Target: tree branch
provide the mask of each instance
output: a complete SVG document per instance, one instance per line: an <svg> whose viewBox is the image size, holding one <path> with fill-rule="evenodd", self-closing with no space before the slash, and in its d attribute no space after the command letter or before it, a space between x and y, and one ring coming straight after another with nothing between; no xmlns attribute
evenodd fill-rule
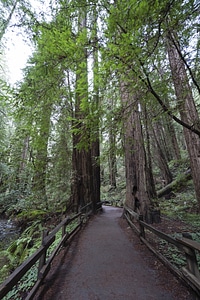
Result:
<svg viewBox="0 0 200 300"><path fill-rule="evenodd" d="M139 60L137 61L139 61L143 71L146 78L146 79L139 75L138 74L130 64L127 64L127 62L123 61L123 59L118 56L115 56L115 57L127 66L129 67L129 69L133 71L143 84L147 87L149 92L151 93L161 106L164 112L165 112L175 121L182 126L186 128L192 132L196 134L200 137L200 131L194 128L193 124L191 125L188 124L184 122L173 114L171 111L162 100L161 98L155 90L152 85L148 75L145 69L144 68L143 63Z"/></svg>
<svg viewBox="0 0 200 300"><path fill-rule="evenodd" d="M200 95L200 87L197 82L195 78L194 77L193 73L187 62L185 58L182 54L180 50L180 47L177 46L177 42L171 32L169 30L169 35L170 39L175 47L181 59L184 63L189 72L190 75L193 82L197 89Z"/></svg>

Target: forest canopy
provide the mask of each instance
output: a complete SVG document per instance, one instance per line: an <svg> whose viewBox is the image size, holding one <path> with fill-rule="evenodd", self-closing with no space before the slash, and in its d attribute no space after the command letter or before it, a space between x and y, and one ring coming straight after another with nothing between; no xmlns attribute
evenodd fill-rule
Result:
<svg viewBox="0 0 200 300"><path fill-rule="evenodd" d="M169 185L178 177L190 174L192 181L192 196L196 212L200 212L200 81L199 58L200 53L199 24L200 6L199 1L188 0L182 1L166 0L162 1L132 0L110 1L86 0L56 1L0 0L1 68L0 120L0 212L7 216L16 215L33 210L65 212L69 209L75 210L92 201L94 210L98 202L105 199L102 187L108 186L110 190L125 187L125 193L119 195L121 202L140 212L148 220L151 211L159 205L158 190ZM27 43L31 44L34 50L23 72L23 77L13 88L7 79L4 55L6 33L10 27L26 35ZM169 187L165 196L172 197L176 194Z"/></svg>

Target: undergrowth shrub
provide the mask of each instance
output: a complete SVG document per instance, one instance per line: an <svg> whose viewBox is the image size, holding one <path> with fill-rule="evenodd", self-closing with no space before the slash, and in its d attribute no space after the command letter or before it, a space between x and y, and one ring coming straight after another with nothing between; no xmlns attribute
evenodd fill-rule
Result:
<svg viewBox="0 0 200 300"><path fill-rule="evenodd" d="M40 221L35 221L31 226L26 229L18 240L14 241L4 253L7 264L3 266L2 273L4 272L4 278L8 276L11 269L12 271L36 251L41 245L41 238L38 234L39 231L41 236L42 231L44 228ZM36 263L23 277L18 283L3 299L6 300L19 300L24 299L27 295L29 291L33 287L37 280L38 268L38 263ZM60 229L56 236L55 240L48 249L46 258L48 259L60 241L62 236L62 229ZM70 224L66 227L66 231L71 232L78 224L76 220ZM0 275L1 277L1 270Z"/></svg>

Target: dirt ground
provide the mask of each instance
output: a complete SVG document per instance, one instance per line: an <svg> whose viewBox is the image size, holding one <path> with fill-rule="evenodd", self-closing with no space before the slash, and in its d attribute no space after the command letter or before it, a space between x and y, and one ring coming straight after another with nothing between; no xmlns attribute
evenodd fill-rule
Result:
<svg viewBox="0 0 200 300"><path fill-rule="evenodd" d="M85 227L74 239L69 248L62 249L51 266L51 270L47 276L44 283L35 297L34 300L46 300L50 299L69 300L147 300L189 300L198 299L192 292L172 275L141 242L128 225L125 219L122 218L122 209L109 207L104 207L102 213L91 218ZM166 219L160 226L164 228L170 227ZM178 222L175 226L182 226Z"/></svg>

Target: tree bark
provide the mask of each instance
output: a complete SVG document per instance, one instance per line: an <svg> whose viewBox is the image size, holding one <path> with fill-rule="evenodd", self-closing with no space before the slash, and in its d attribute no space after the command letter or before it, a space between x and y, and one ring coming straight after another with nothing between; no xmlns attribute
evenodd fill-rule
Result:
<svg viewBox="0 0 200 300"><path fill-rule="evenodd" d="M171 145L172 155L173 159L178 160L182 159L181 158L181 154L180 149L177 138L173 123L170 117L169 116L165 116L167 117L167 120L168 134L169 132L167 140L169 140Z"/></svg>
<svg viewBox="0 0 200 300"><path fill-rule="evenodd" d="M200 122L197 110L195 104L185 67L184 63L181 58L177 50L178 48L180 52L180 47L177 41L176 48L171 39L172 34L173 36L173 40L178 40L174 38L174 34L169 31L167 38L167 48L168 54L172 75L175 91L177 99L177 105L179 109L181 120L185 123L190 124L191 128L193 127L198 130ZM184 127L183 130L188 152L190 158L190 162L191 170L196 196L198 203L200 212L200 140L198 136L194 133Z"/></svg>
<svg viewBox="0 0 200 300"><path fill-rule="evenodd" d="M111 128L109 128L109 143L110 147L109 152L109 170L110 180L110 184L112 188L116 188L116 175L117 171L116 164L116 160L115 143L115 135L112 128L112 124L111 123Z"/></svg>
<svg viewBox="0 0 200 300"><path fill-rule="evenodd" d="M73 126L74 131L73 136L73 144L72 167L73 173L71 189L71 198L76 210L88 203L93 201L93 208L95 207L95 203L100 199L100 170L98 165L94 164L94 160L99 156L99 149L98 151L99 144L98 137L92 144L91 131L94 129L92 125L87 125L87 117L90 112L88 98L88 81L87 58L88 55L86 46L87 34L86 27L87 29L86 18L87 16L86 5L85 5L79 9L78 31L78 35L81 36L79 44L79 56L77 62L76 77L75 110ZM98 195L95 195L95 191L97 192L98 189ZM98 175L94 173L98 171Z"/></svg>
<svg viewBox="0 0 200 300"><path fill-rule="evenodd" d="M125 203L132 208L139 211L139 213L143 215L146 221L148 221L151 203L147 189L147 175L146 177L147 169L146 156L141 125L140 117L138 109L138 99L135 97L130 97L128 89L123 82L121 85L121 93L122 101L124 109L124 115L123 119L124 125L124 136L125 158L126 180L126 198Z"/></svg>
<svg viewBox="0 0 200 300"><path fill-rule="evenodd" d="M50 119L52 110L52 104L47 103L47 104L43 106L43 111L41 111L41 115L40 128L38 135L36 138L36 147L37 151L36 156L35 156L33 161L34 167L33 186L33 190L36 195L37 196L42 199L46 208L48 209L48 204L46 192L46 175L48 160L48 144L50 128L51 123Z"/></svg>
<svg viewBox="0 0 200 300"><path fill-rule="evenodd" d="M150 119L149 121L146 105L144 105L144 123L146 135L146 146L147 164L147 175L148 179L147 182L148 186L147 191L148 189L150 199L156 199L157 197L155 186L155 183L153 173L152 160L151 145L150 132L149 127L150 129Z"/></svg>
<svg viewBox="0 0 200 300"><path fill-rule="evenodd" d="M91 147L92 163L92 167L93 189L93 195L92 199L93 205L93 212L95 212L97 207L96 205L100 202L100 188L101 184L100 167L100 147L99 126L99 115L97 115L94 124L94 128L92 128L93 133L95 133L95 139L94 137ZM94 111L99 111L99 86L98 82L99 74L99 70L98 49L97 20L97 10L96 3L94 3L93 20L93 30L94 34L93 39L94 43L93 44L93 85L94 92L93 101L93 105Z"/></svg>
<svg viewBox="0 0 200 300"><path fill-rule="evenodd" d="M157 153L157 157L158 165L160 169L162 176L162 178L164 182L164 184L168 184L173 180L171 172L169 168L165 153L163 151L163 147L161 146L161 142L159 139L160 136L159 135L156 130L156 124L157 123L153 124L153 128L154 144L155 152Z"/></svg>

